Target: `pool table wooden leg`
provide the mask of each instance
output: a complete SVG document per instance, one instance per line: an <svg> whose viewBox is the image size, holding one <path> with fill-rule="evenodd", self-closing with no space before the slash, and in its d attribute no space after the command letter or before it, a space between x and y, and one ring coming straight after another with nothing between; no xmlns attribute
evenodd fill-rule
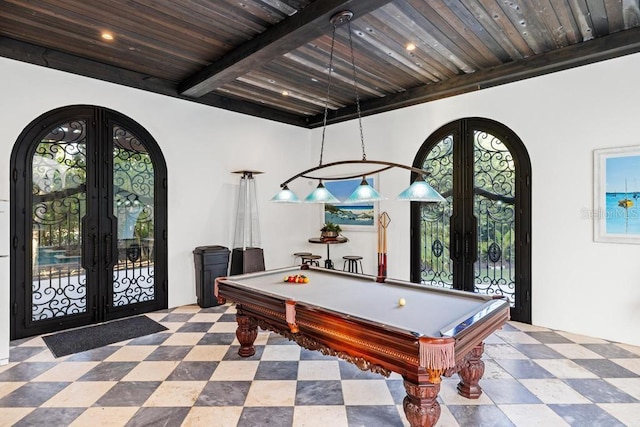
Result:
<svg viewBox="0 0 640 427"><path fill-rule="evenodd" d="M485 367L484 363L481 359L484 349L484 343L481 343L474 347L465 358L461 365L458 373L461 379L457 386L458 393L466 398L475 399L479 398L482 393L482 389L479 385L479 381L482 377L484 373Z"/></svg>
<svg viewBox="0 0 640 427"><path fill-rule="evenodd" d="M245 315L238 313L236 317L238 325L236 332L236 336L241 346L238 353L241 357L246 357L253 356L255 352L254 342L257 336L257 325L253 320Z"/></svg>
<svg viewBox="0 0 640 427"><path fill-rule="evenodd" d="M436 399L440 389L440 383L435 383L427 382L420 384L413 383L404 379L404 385L407 395L404 399L403 404L405 415L411 427L431 427L435 425L440 417L441 409L439 404Z"/></svg>

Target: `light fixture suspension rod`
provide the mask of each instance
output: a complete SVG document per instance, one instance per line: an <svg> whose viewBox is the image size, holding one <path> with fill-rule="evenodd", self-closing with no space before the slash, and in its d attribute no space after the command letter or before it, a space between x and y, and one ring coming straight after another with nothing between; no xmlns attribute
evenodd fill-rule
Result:
<svg viewBox="0 0 640 427"><path fill-rule="evenodd" d="M321 149L319 163L320 167L323 163L323 155L325 139L326 127L327 120L328 114L328 108L332 79L333 59L335 39L335 35L337 23L332 20L333 25L333 29L331 42L328 74L327 81L327 87L325 103L323 123L323 127L321 141Z"/></svg>
<svg viewBox="0 0 640 427"><path fill-rule="evenodd" d="M366 156L364 138L362 122L360 102L357 79L357 74L354 55L352 36L351 25L351 17L348 20L348 33L349 39L350 55L352 68L354 87L355 94L356 100L357 113L359 128L361 144L362 152L362 160L366 160Z"/></svg>
<svg viewBox="0 0 640 427"><path fill-rule="evenodd" d="M328 180L341 180L354 178L377 173L396 167L408 170L416 174L420 177L424 178L430 175L430 173L418 168L392 162L375 160L346 160L342 161L338 161L321 165L308 169L297 174L285 181L280 185L281 189L289 183L300 177L311 179ZM371 164L382 165L383 167L376 170L368 171L365 173L359 173L347 176L347 175L327 177L321 177L307 176L309 173L331 167L342 165L345 164Z"/></svg>

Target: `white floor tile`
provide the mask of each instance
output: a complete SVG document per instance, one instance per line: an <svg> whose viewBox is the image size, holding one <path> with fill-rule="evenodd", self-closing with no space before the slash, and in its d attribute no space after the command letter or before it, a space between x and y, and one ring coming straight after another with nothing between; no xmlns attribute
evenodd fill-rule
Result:
<svg viewBox="0 0 640 427"><path fill-rule="evenodd" d="M344 405L394 405L393 399L386 384L386 380L343 380L342 385L344 401Z"/></svg>
<svg viewBox="0 0 640 427"><path fill-rule="evenodd" d="M143 407L189 407L193 406L203 389L207 383L206 381L165 381L157 388L144 404Z"/></svg>
<svg viewBox="0 0 640 427"><path fill-rule="evenodd" d="M635 373L636 374L640 375L640 358L621 358L619 359L609 359L613 362Z"/></svg>
<svg viewBox="0 0 640 427"><path fill-rule="evenodd" d="M229 406L225 407L193 407L180 427L199 427L203 426L212 427L221 427L236 426L240 418L243 407L241 406Z"/></svg>
<svg viewBox="0 0 640 427"><path fill-rule="evenodd" d="M294 411L292 427L325 427L329 426L334 427L348 427L348 423L345 406L336 405L334 406L298 406L294 408Z"/></svg>
<svg viewBox="0 0 640 427"><path fill-rule="evenodd" d="M547 404L584 404L591 403L590 401L561 380L557 379L523 379L519 381L530 391L543 402Z"/></svg>
<svg viewBox="0 0 640 427"><path fill-rule="evenodd" d="M442 381L439 396L443 403L447 405L492 405L493 401L484 393L477 399L469 399L459 394L457 390L457 385L459 381ZM483 386L481 382L479 386Z"/></svg>
<svg viewBox="0 0 640 427"><path fill-rule="evenodd" d="M640 378L608 378L604 380L618 388L624 392L632 396L640 401Z"/></svg>
<svg viewBox="0 0 640 427"><path fill-rule="evenodd" d="M535 359L534 362L539 365L552 374L557 378L598 378L596 375L569 359Z"/></svg>
<svg viewBox="0 0 640 427"><path fill-rule="evenodd" d="M600 355L578 344L561 343L563 344L547 344L548 347L559 353L565 357L571 359L603 359L603 356Z"/></svg>
<svg viewBox="0 0 640 427"><path fill-rule="evenodd" d="M216 368L211 377L210 381L252 381L255 376L258 367L259 361L221 361Z"/></svg>
<svg viewBox="0 0 640 427"><path fill-rule="evenodd" d="M71 427L117 427L126 425L127 421L140 409L137 407L93 407L88 409L84 412L69 425Z"/></svg>
<svg viewBox="0 0 640 427"><path fill-rule="evenodd" d="M640 403L612 403L610 404L598 404L602 409L609 413L628 427L640 427Z"/></svg>
<svg viewBox="0 0 640 427"><path fill-rule="evenodd" d="M265 347L261 360L266 361L296 361L300 359L300 352L301 348L296 345L274 345Z"/></svg>
<svg viewBox="0 0 640 427"><path fill-rule="evenodd" d="M340 380L339 362L337 361L300 361L298 367L298 380Z"/></svg>
<svg viewBox="0 0 640 427"><path fill-rule="evenodd" d="M252 382L245 402L245 406L252 407L294 406L295 400L297 382L293 380L289 381L270 380L262 381L257 380Z"/></svg>
<svg viewBox="0 0 640 427"><path fill-rule="evenodd" d="M562 418L546 405L540 404L511 404L507 405L499 405L499 407L516 426L521 427L536 427L551 426L555 427L570 426Z"/></svg>

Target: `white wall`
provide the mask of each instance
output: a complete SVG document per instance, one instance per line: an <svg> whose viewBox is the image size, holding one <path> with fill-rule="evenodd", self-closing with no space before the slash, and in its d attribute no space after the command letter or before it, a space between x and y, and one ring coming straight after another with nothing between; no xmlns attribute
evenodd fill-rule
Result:
<svg viewBox="0 0 640 427"><path fill-rule="evenodd" d="M499 121L519 135L530 153L533 170L533 257L532 310L533 324L639 345L640 337L635 326L640 323L639 245L593 243L592 222L585 213L592 209L593 149L640 144L640 138L633 136L639 110L632 102L640 95L634 70L640 69L639 54L365 118L364 127L368 158L411 164L419 147L434 130L447 123L463 117L480 116ZM169 179L169 253L170 307L195 302L192 249L198 245L213 244L231 245L238 178L229 171L247 168L266 171L257 178L263 244L267 269L288 264L293 251L307 249L324 254L324 248L305 243L307 238L318 233L322 215L318 206L268 204L279 183L297 172L317 163L321 129L309 131L16 62L0 58L0 106L3 113L0 117L0 178L0 199L9 197L9 154L19 132L37 116L58 106L82 103L109 107L135 119L156 138L167 160ZM392 200L408 183L408 177L403 171L381 174L379 189L391 199L380 203L380 211L388 211L392 221L388 234L389 277L409 278L409 205ZM353 121L328 127L324 161L361 157L357 124ZM364 254L366 273L376 272L376 231L347 233L350 243L332 246L332 258L339 259L345 254ZM312 189L309 182L297 182L290 187L302 196Z"/></svg>

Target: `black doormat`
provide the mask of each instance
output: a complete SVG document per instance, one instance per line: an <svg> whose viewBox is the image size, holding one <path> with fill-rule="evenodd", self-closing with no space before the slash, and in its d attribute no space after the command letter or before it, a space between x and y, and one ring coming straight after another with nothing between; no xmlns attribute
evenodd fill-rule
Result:
<svg viewBox="0 0 640 427"><path fill-rule="evenodd" d="M167 330L167 328L146 316L142 315L97 325L61 332L55 334L41 337L55 357L60 357L97 348L118 342L127 340Z"/></svg>

